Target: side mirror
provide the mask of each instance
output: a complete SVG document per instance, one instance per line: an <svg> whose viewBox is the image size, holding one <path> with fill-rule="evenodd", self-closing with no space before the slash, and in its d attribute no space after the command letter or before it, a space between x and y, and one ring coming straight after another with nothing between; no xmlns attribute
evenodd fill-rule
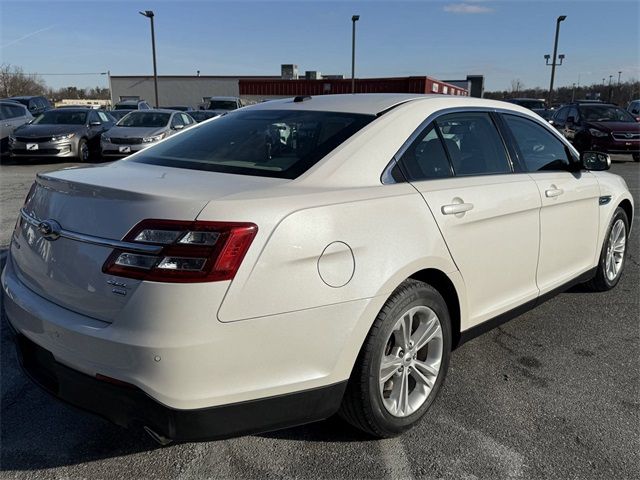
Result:
<svg viewBox="0 0 640 480"><path fill-rule="evenodd" d="M554 125L554 121L553 119L549 119L548 122L550 125Z"/></svg>
<svg viewBox="0 0 640 480"><path fill-rule="evenodd" d="M102 123L98 121L92 121L94 122L90 122L89 124L91 127L100 126L102 125Z"/></svg>
<svg viewBox="0 0 640 480"><path fill-rule="evenodd" d="M179 124L172 127L175 130L181 130L185 127L183 126L185 125Z"/></svg>
<svg viewBox="0 0 640 480"><path fill-rule="evenodd" d="M602 171L610 169L611 164L611 160L609 155L605 153L598 152L592 151L586 151L581 153L580 159L583 166L586 170L595 171Z"/></svg>

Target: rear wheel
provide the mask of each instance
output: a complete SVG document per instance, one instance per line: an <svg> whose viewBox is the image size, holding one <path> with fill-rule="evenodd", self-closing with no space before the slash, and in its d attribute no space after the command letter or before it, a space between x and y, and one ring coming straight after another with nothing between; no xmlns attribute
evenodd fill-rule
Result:
<svg viewBox="0 0 640 480"><path fill-rule="evenodd" d="M80 139L78 144L77 157L79 162L87 162L89 158L89 148L86 140L84 139Z"/></svg>
<svg viewBox="0 0 640 480"><path fill-rule="evenodd" d="M451 347L451 331L449 315L445 301L433 287L415 280L407 280L394 291L377 317L362 348L351 376L340 411L342 417L356 427L374 436L384 438L399 434L415 425L425 414L434 400L444 380L448 366Z"/></svg>
<svg viewBox="0 0 640 480"><path fill-rule="evenodd" d="M615 212L606 234L596 274L594 278L586 284L591 290L598 291L604 291L609 290L616 286L623 272L626 255L626 248L629 226L629 222L625 211L619 206Z"/></svg>

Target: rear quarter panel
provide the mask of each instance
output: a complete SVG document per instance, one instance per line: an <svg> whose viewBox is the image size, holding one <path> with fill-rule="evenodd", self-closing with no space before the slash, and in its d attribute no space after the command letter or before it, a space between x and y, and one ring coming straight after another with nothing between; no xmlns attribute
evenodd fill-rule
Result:
<svg viewBox="0 0 640 480"><path fill-rule="evenodd" d="M243 206L211 202L199 216L199 220L220 219L220 214L234 218L233 211L244 212L243 221L252 221L259 226L259 232L240 269L232 283L218 312L218 319L224 323L296 311L390 294L406 277L423 268L436 268L446 273L456 270L431 214L420 195L408 183L367 188L321 192L256 200L254 208L243 201ZM247 210L254 214L246 219ZM271 212L282 212L279 217Z"/></svg>

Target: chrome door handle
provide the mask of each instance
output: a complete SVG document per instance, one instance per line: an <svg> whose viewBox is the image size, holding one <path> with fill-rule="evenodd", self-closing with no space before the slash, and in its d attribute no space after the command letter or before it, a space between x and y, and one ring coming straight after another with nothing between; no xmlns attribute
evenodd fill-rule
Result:
<svg viewBox="0 0 640 480"><path fill-rule="evenodd" d="M452 215L464 213L472 209L473 209L474 205L470 203L454 203L456 204L442 205L441 210L443 215Z"/></svg>
<svg viewBox="0 0 640 480"><path fill-rule="evenodd" d="M564 192L564 189L555 188L555 186L552 186L552 188L545 190L545 196L549 198L561 196Z"/></svg>

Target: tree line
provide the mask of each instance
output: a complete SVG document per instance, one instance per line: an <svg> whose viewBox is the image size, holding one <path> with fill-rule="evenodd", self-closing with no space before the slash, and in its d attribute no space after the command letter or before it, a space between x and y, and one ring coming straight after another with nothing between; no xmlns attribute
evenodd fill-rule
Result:
<svg viewBox="0 0 640 480"><path fill-rule="evenodd" d="M25 74L21 67L3 63L0 67L0 97L5 98L15 96L19 96L42 95L54 101L65 99L110 99L110 94L109 89L100 87L88 88L79 88L72 86L56 89L48 87L43 79L39 75Z"/></svg>
<svg viewBox="0 0 640 480"><path fill-rule="evenodd" d="M619 83L614 80L610 86L608 82L588 85L573 85L554 88L553 97L553 105L565 104L575 100L590 99L597 99L607 102L611 102L625 108L629 102L640 98L640 82L636 78ZM484 98L503 100L514 98L532 98L548 100L548 88L535 87L527 89L521 79L513 79L510 89L498 91L485 91Z"/></svg>

